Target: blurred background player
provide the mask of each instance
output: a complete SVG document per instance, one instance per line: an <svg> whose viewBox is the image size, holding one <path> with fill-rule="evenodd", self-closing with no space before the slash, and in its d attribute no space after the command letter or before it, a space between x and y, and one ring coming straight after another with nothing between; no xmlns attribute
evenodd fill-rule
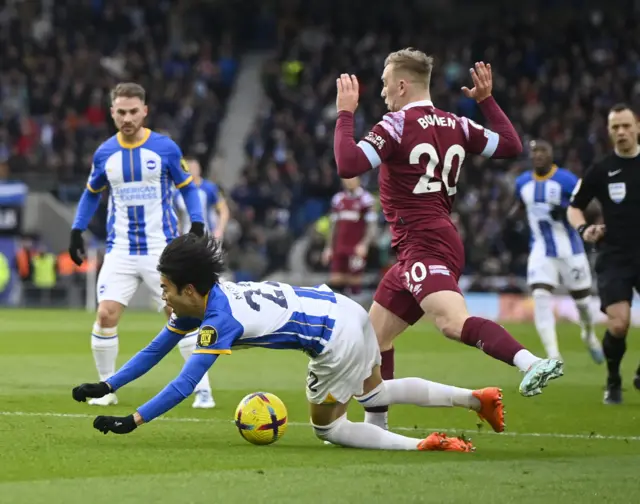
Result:
<svg viewBox="0 0 640 504"><path fill-rule="evenodd" d="M229 209L225 199L220 192L218 185L212 181L203 178L201 166L198 160L188 156L185 160L193 177L193 183L197 188L203 211L205 222L205 232L212 234L217 240L222 240L229 220ZM194 407L201 408L211 408L216 406L211 390L207 373L195 389L195 398ZM190 216L181 192L174 191L174 205L179 218L181 233L186 233L191 226ZM195 349L198 330L185 335L180 344L181 353L184 349L185 359Z"/></svg>
<svg viewBox="0 0 640 504"><path fill-rule="evenodd" d="M107 140L95 151L91 171L86 188L80 200L71 231L69 253L74 262L79 265L83 262L85 251L82 235L97 209L102 191L109 188L110 194L107 227L106 254L97 282L98 310L91 337L91 347L100 379L104 380L115 373L119 343L117 326L123 312L139 285L140 281L144 282L153 294L153 299L159 311L163 309L168 317L171 312L162 299L159 274L156 269L158 259L165 246L178 235L178 221L171 205L171 182L182 192L192 223L191 232L198 235L204 234L204 221L199 196L180 149L172 139L143 127L148 112L144 88L136 83L120 83L111 91L111 116L119 132ZM93 400L89 404L105 406L118 403L115 394L110 394ZM186 346L180 350L184 358L188 358L194 348Z"/></svg>
<svg viewBox="0 0 640 504"><path fill-rule="evenodd" d="M622 400L622 382L620 366L626 350L626 339L630 326L633 291L640 292L640 234L636 231L640 220L640 146L637 139L640 131L635 113L625 104L617 104L608 113L608 131L614 150L590 168L576 187L567 214L569 221L586 242L597 243L596 269L601 308L607 317L607 328L603 340L603 349L607 362L608 375L604 397L604 404L620 404ZM594 198L600 203L604 224L588 224L584 212ZM634 380L634 386L640 391L640 365Z"/></svg>
<svg viewBox="0 0 640 504"><path fill-rule="evenodd" d="M380 198L385 216L390 224L398 262L386 273L375 294L370 316L382 350L382 379L393 378L393 340L409 326L414 324L426 314L445 336L477 348L525 373L520 385L521 395L528 396L540 394L548 381L562 375L562 361L539 358L527 350L500 325L490 320L469 315L458 281L464 265L464 247L450 215L462 163L468 153L500 158L515 157L522 152L521 142L511 123L493 98L491 67L481 62L470 70L474 85L472 89L462 88L465 95L478 103L483 114L496 131L489 130L468 119L435 108L430 96L430 83L433 59L419 50L404 49L390 54L384 63L382 96L390 112L357 144L354 140L354 113L358 105L359 87L356 77L344 74L337 79L337 103L338 117L335 131L334 150L339 175L347 179L379 167ZM367 410L366 420L387 428L387 411L383 408Z"/></svg>
<svg viewBox="0 0 640 504"><path fill-rule="evenodd" d="M220 240L223 238L229 219L229 209L225 199L221 193L217 184L212 181L203 178L201 166L198 160L187 156L185 160L189 168L189 172L193 177L193 183L197 187L205 218L205 231L212 234L216 239ZM190 216L181 193L177 190L174 195L174 203L179 219L181 232L184 234L190 229L191 225Z"/></svg>
<svg viewBox="0 0 640 504"><path fill-rule="evenodd" d="M534 318L535 326L549 358L561 360L556 331L556 324L553 305L553 292L561 282L569 291L576 304L579 315L582 339L595 362L599 364L604 361L601 345L595 334L592 315L590 309L592 280L590 266L581 237L569 224L566 216L569 200L578 182L577 176L563 168L558 168L553 162L552 146L546 141L539 140L530 142L532 169L523 173L516 179L517 208L525 207L531 234L531 246L527 270L527 282L532 292L534 303Z"/></svg>
<svg viewBox="0 0 640 504"><path fill-rule="evenodd" d="M377 233L377 216L374 206L374 197L361 186L359 177L349 179L342 180L343 190L339 192L332 198L330 219L331 225L322 259L324 264L331 264L329 282L334 291L348 294L352 297L361 294L362 276L366 263L369 248Z"/></svg>

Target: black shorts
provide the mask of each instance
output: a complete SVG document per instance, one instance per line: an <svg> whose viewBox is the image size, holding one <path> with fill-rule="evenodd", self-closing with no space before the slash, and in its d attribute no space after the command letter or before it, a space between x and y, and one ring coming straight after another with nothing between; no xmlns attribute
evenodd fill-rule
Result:
<svg viewBox="0 0 640 504"><path fill-rule="evenodd" d="M599 252L597 258L595 268L597 279L598 291L601 303L601 312L606 313L606 307L618 302L626 301L631 304L633 296L633 289L640 293L640 257L633 257L636 255L627 252L613 249L607 249Z"/></svg>

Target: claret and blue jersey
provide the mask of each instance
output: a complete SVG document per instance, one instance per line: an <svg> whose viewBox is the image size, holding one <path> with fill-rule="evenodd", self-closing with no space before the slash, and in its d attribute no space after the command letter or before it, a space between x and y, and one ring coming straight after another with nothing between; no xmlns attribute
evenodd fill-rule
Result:
<svg viewBox="0 0 640 504"><path fill-rule="evenodd" d="M167 325L149 345L135 356L107 381L114 391L145 373L161 360L184 336L198 329L197 347L179 376L154 398L137 410L144 420L149 421L172 408L191 394L200 380L221 354L229 354L238 349L256 347L300 350L312 357L322 354L332 337L337 315L337 296L327 286L309 287L298 287L272 282L224 282L214 286L206 297L205 319L172 316Z"/></svg>
<svg viewBox="0 0 640 504"><path fill-rule="evenodd" d="M86 191L80 202L73 228L85 229L97 207L97 194L110 187L107 224L107 252L117 251L135 255L146 255L151 251L161 251L178 233L177 217L172 206L172 185L185 192L184 196L193 221L203 222L202 209L187 166L176 143L167 136L146 129L142 140L134 144L126 143L118 133L103 143L95 152Z"/></svg>
<svg viewBox="0 0 640 504"><path fill-rule="evenodd" d="M565 257L584 253L584 247L583 242L578 233L570 226L565 216L565 211L568 206L572 194L578 182L578 178L571 171L554 166L546 176L539 176L532 171L523 172L516 180L516 193L526 207L527 215L531 233L531 253L537 253L549 257Z"/></svg>

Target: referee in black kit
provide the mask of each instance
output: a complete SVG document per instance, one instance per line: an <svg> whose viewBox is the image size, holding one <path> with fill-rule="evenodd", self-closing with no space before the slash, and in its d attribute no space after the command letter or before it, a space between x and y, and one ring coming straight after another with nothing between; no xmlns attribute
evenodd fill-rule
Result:
<svg viewBox="0 0 640 504"><path fill-rule="evenodd" d="M620 404L622 400L620 365L626 350L626 338L630 324L631 304L634 288L640 293L640 147L638 143L639 126L635 114L627 105L619 104L611 109L608 116L608 131L615 150L592 166L577 185L572 197L567 213L568 220L586 242L595 243L597 250L596 269L601 309L608 317L607 328L603 340L603 348L607 361L608 375L604 404ZM601 204L604 224L587 224L584 211L594 197ZM635 387L640 390L640 366L634 380Z"/></svg>

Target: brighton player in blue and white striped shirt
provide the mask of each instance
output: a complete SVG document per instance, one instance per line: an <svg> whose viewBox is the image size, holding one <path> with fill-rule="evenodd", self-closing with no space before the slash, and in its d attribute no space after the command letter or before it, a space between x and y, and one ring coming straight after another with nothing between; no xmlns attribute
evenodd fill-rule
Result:
<svg viewBox="0 0 640 504"><path fill-rule="evenodd" d="M142 280L150 290L159 310L164 309L170 315L162 299L159 274L156 269L158 259L165 246L178 235L178 220L172 207L171 190L174 185L182 192L192 223L191 232L201 236L204 232L204 216L199 196L180 149L172 139L143 127L147 111L144 88L134 83L120 83L111 92L111 115L119 132L104 142L95 152L90 176L77 210L71 233L70 254L76 264L82 264L84 252L82 233L87 227L99 204L101 192L109 187L106 253L97 284L98 310L91 337L91 346L100 379L105 379L114 374L119 343L117 326L121 316ZM114 394L90 402L96 405L117 404L117 399ZM193 350L195 344L180 349L184 357L188 358ZM201 386L211 396L207 379ZM207 402L204 392L202 400Z"/></svg>
<svg viewBox="0 0 640 504"><path fill-rule="evenodd" d="M362 405L374 407L391 404L412 404L420 406L456 406L473 409L499 433L504 429L502 396L499 389L494 387L473 391L432 382L418 378L406 378L383 381L380 374L381 357L377 338L366 311L357 303L323 285L315 287L298 287L276 282L247 282L237 283L221 281L222 265L220 244L208 236L201 238L189 234L178 237L165 248L158 263L165 300L175 310L168 324L147 347L140 351L113 376L99 383L85 383L74 388L71 394L76 401L103 396L130 383L150 370L190 331L199 327L198 346L176 379L151 400L127 417L97 416L93 426L104 433L125 434L169 411L190 395L201 378L220 357L244 348L258 347L279 350L296 350L304 352L309 358L306 392L312 425L317 436L333 444L370 449L471 451L473 445L462 440L434 433L424 440L399 435L373 424L350 422L347 418L347 406L353 396Z"/></svg>
<svg viewBox="0 0 640 504"><path fill-rule="evenodd" d="M535 325L549 358L560 359L555 323L552 292L561 283L568 289L576 304L579 315L582 339L596 362L601 363L604 359L601 346L595 334L590 306L592 281L590 267L581 237L569 224L566 218L566 211L572 194L578 182L578 178L571 171L553 165L553 154L551 145L544 141L531 142L531 159L534 169L523 173L516 179L516 194L526 211L531 234L530 252L528 262L527 279L534 301L534 315Z"/></svg>

